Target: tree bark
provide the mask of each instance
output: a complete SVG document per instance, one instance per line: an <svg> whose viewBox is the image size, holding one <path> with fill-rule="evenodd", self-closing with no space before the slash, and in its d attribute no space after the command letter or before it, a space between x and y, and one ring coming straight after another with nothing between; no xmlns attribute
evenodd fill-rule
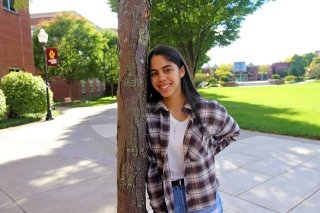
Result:
<svg viewBox="0 0 320 213"><path fill-rule="evenodd" d="M121 0L118 19L119 23L118 34L119 32L119 49L120 71L117 96L118 108L117 151L117 213L139 213L146 212L145 180L146 174L146 153L145 149L146 139L146 61L149 42L149 27L151 0Z"/></svg>

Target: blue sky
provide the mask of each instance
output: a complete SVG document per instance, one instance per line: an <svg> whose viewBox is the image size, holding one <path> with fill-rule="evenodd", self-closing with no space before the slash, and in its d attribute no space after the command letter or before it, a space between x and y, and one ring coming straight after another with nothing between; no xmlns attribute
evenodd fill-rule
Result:
<svg viewBox="0 0 320 213"><path fill-rule="evenodd" d="M269 64L281 61L295 54L303 54L320 50L320 39L319 16L320 0L275 0L264 5L252 15L247 16L241 27L240 34L240 38L227 47L214 47L208 54L212 59L210 64L232 63L238 61L243 61L247 63L262 64ZM30 4L30 13L37 13L73 10L85 17L100 27L117 28L117 14L111 12L106 0L33 0Z"/></svg>

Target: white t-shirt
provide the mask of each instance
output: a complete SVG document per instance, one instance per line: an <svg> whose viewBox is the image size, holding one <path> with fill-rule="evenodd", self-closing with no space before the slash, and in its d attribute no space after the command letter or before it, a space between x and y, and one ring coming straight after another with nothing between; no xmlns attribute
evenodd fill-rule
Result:
<svg viewBox="0 0 320 213"><path fill-rule="evenodd" d="M180 121L176 120L170 113L170 133L168 147L168 161L171 174L171 181L176 180L184 178L184 153L183 142L185 134L190 119L189 115L184 121Z"/></svg>

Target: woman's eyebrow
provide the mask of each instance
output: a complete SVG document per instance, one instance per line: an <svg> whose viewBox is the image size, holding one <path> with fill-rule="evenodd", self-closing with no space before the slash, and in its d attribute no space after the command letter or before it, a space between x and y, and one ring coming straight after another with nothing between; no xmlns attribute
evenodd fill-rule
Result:
<svg viewBox="0 0 320 213"><path fill-rule="evenodd" d="M167 68L171 67L174 65L169 64L167 65L166 65L162 67L161 66L161 70L163 70ZM156 69L150 69L150 71L159 71Z"/></svg>
<svg viewBox="0 0 320 213"><path fill-rule="evenodd" d="M164 66L160 69L165 69L171 67L173 65L169 64Z"/></svg>

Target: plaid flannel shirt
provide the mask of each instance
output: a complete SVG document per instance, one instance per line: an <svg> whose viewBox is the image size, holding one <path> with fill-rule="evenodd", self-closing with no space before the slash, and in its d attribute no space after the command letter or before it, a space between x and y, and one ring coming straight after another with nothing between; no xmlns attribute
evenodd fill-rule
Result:
<svg viewBox="0 0 320 213"><path fill-rule="evenodd" d="M213 205L215 201L215 194L219 184L215 172L215 164L214 155L218 153L236 139L240 132L239 126L227 112L223 106L214 101L210 101L200 98L195 104L196 113L192 112L190 105L186 104L182 110L191 117L190 121L187 128L184 140L184 153L185 159L184 180L186 191L186 198L189 211L198 210ZM157 103L148 103L147 108L147 125L148 159L147 188L151 206L154 212L174 212L173 196L167 150L169 138L170 124L170 113L161 101Z"/></svg>

